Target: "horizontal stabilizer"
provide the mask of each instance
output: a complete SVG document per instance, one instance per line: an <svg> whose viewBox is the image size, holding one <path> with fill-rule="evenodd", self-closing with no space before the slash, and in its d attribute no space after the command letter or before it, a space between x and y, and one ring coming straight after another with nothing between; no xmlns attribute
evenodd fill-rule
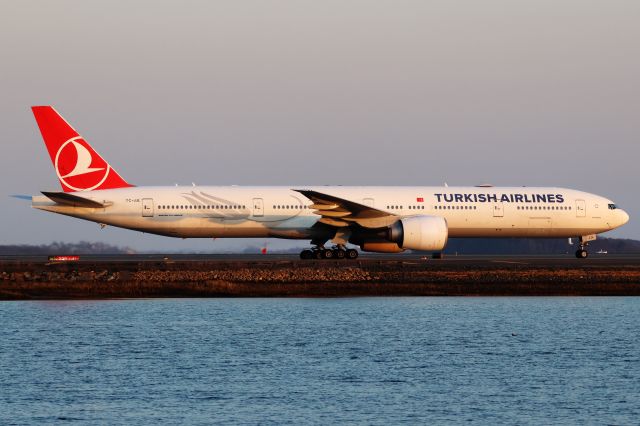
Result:
<svg viewBox="0 0 640 426"><path fill-rule="evenodd" d="M11 197L18 199L29 201L32 201L32 196L30 195L11 195Z"/></svg>
<svg viewBox="0 0 640 426"><path fill-rule="evenodd" d="M94 208L104 208L113 204L110 202L100 202L75 195L69 193L61 192L43 192L41 193L50 199L55 202L62 205L75 207Z"/></svg>

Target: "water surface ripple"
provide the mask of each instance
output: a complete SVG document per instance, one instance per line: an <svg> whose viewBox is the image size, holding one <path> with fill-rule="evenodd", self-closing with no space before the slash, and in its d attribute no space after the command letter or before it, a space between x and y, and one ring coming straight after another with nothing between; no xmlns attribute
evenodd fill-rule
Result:
<svg viewBox="0 0 640 426"><path fill-rule="evenodd" d="M213 423L248 424L351 423L375 424L452 422L572 424L576 423L637 424L640 417L640 298L348 298L340 299L179 299L0 303L0 424L80 423L103 424L208 424Z"/></svg>

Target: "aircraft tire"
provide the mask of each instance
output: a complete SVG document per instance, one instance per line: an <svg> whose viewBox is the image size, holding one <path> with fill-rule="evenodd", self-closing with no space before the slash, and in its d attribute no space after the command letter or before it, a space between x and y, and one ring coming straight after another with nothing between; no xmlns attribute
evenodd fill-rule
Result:
<svg viewBox="0 0 640 426"><path fill-rule="evenodd" d="M346 257L349 259L354 260L358 258L358 251L354 249L348 249L346 252Z"/></svg>
<svg viewBox="0 0 640 426"><path fill-rule="evenodd" d="M588 257L588 253L587 251L583 249L578 249L575 254L577 258L581 259L585 259Z"/></svg>

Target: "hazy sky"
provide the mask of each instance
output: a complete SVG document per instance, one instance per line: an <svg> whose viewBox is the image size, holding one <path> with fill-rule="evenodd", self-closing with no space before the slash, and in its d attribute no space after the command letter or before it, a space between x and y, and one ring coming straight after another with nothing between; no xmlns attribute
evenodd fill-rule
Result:
<svg viewBox="0 0 640 426"><path fill-rule="evenodd" d="M103 241L139 248L221 250L238 246L229 240L176 240L112 228L31 209L28 204L7 196L60 188L29 106L50 103L130 182L140 185L182 184L299 185L312 184L463 185L481 184L570 187L610 197L628 211L632 221L620 230L605 235L640 239L639 161L640 152L640 2L608 0L364 1L112 1L18 1L0 3L0 112L1 120L0 244L82 240Z"/></svg>

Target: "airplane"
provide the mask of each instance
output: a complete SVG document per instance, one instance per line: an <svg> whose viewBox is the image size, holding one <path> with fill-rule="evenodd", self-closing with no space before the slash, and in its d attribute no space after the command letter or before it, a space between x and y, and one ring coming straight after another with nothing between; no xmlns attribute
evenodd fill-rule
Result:
<svg viewBox="0 0 640 426"><path fill-rule="evenodd" d="M313 247L300 252L301 259L356 259L359 251L347 245L359 246L363 252L399 253L408 250L427 251L439 256L451 237L545 237L580 238L576 258L588 258L587 246L598 234L618 228L628 222L629 215L608 198L576 190L552 187L496 187L489 185L456 187L394 186L147 186L136 186L129 183L51 106L33 106L32 110L63 191L43 191L41 195L31 197L33 208L95 222L102 227L109 225L164 236L184 238L273 238L309 240Z"/></svg>

